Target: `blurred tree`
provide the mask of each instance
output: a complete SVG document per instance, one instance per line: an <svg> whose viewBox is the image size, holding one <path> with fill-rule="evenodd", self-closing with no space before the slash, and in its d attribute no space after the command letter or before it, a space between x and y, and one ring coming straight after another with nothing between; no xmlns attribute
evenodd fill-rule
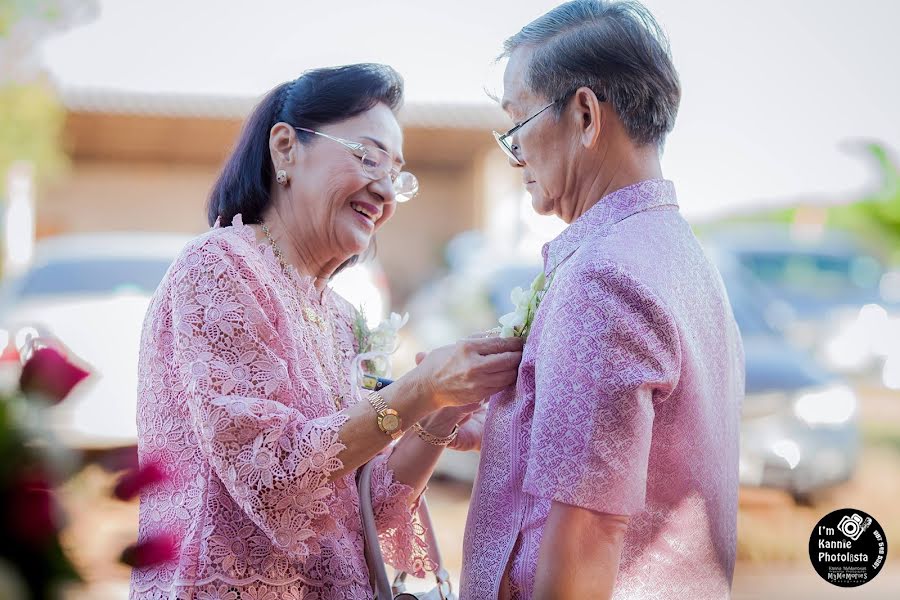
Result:
<svg viewBox="0 0 900 600"><path fill-rule="evenodd" d="M865 155L871 159L878 173L878 184L874 190L843 204L817 206L825 215L824 225L846 230L864 240L870 245L884 249L885 258L893 265L900 265L900 167L887 148L876 142L867 142L862 147ZM810 205L805 204L774 209L729 218L696 228L700 234L729 224L761 222L791 224L803 218L803 212L811 209Z"/></svg>
<svg viewBox="0 0 900 600"><path fill-rule="evenodd" d="M5 185L5 174L12 161L23 160L32 162L39 177L51 175L59 170L66 162L60 143L60 138L64 116L63 110L52 88L41 72L37 49L41 41L48 36L91 18L97 13L97 0L0 0L0 195Z"/></svg>
<svg viewBox="0 0 900 600"><path fill-rule="evenodd" d="M96 0L0 0L0 84L11 81L21 83L31 81L40 70L36 50L41 40L53 33L64 30L76 24L90 19L97 14L98 8Z"/></svg>
<svg viewBox="0 0 900 600"><path fill-rule="evenodd" d="M0 174L5 174L12 163L21 160L32 162L39 177L54 176L65 164L65 157L60 143L65 111L48 85L34 83L32 84L13 84L0 87ZM0 197L6 183L0 179Z"/></svg>
<svg viewBox="0 0 900 600"><path fill-rule="evenodd" d="M900 169L897 162L885 148L877 143L872 142L865 145L866 151L874 160L879 172L880 180L878 188L855 202L830 208L826 224L850 230L867 239L878 241L889 249L889 260L895 264L900 263Z"/></svg>

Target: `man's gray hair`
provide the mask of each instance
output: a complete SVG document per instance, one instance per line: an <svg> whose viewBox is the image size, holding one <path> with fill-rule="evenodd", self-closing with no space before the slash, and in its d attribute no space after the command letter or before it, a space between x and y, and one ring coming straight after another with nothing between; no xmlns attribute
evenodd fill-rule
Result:
<svg viewBox="0 0 900 600"><path fill-rule="evenodd" d="M500 58L509 56L521 46L535 49L527 74L526 84L534 92L556 102L555 110L558 118L565 108L565 103L579 87L589 87L602 100L609 100L632 140L640 145L661 144L674 125L681 94L679 78L672 62L668 40L658 23L644 6L634 1L613 2L605 0L573 0L555 8L527 25L504 43L504 51Z"/></svg>

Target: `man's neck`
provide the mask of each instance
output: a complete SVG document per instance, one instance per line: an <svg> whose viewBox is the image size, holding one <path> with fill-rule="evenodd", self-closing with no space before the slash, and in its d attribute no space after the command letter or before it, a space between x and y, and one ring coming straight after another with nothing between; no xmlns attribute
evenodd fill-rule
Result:
<svg viewBox="0 0 900 600"><path fill-rule="evenodd" d="M601 161L594 177L588 181L584 192L580 194L577 201L570 214L562 216L567 223L573 222L608 195L626 187L645 181L653 179L659 179L663 177L657 149L651 145L639 148L633 148L628 152L617 155L608 155Z"/></svg>

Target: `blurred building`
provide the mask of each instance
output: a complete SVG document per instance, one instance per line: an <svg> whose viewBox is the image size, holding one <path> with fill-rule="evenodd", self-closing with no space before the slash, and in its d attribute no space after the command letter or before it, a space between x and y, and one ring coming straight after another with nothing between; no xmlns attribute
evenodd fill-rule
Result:
<svg viewBox="0 0 900 600"><path fill-rule="evenodd" d="M66 177L41 191L37 205L37 237L61 233L130 230L198 233L207 229L205 205L209 190L238 134L242 121L253 107L254 99L172 95L135 94L100 90L64 91L62 100L66 108L65 145L72 164ZM492 128L506 128L504 117L497 107L489 105L408 104L401 113L408 167L420 179L421 195L401 208L378 235L378 256L388 276L395 305L399 305L441 265L444 244L457 233L474 227L501 237L508 227L504 217L521 196L519 176L507 163L490 134Z"/></svg>

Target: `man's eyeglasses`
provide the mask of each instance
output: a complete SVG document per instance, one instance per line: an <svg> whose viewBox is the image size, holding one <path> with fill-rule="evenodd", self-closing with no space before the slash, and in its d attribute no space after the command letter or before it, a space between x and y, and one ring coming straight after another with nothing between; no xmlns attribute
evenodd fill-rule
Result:
<svg viewBox="0 0 900 600"><path fill-rule="evenodd" d="M503 134L493 130L493 134L498 144L507 156L519 166L523 164L515 152L519 149L517 145L510 145L509 140L516 132L556 103L554 101Z"/></svg>
<svg viewBox="0 0 900 600"><path fill-rule="evenodd" d="M296 130L320 136L341 144L349 150L360 159L365 175L374 180L379 180L385 177L390 176L397 202L406 202L417 195L419 188L418 179L411 173L393 168L393 162L389 154L384 150L361 143L340 138L306 128L295 127Z"/></svg>

